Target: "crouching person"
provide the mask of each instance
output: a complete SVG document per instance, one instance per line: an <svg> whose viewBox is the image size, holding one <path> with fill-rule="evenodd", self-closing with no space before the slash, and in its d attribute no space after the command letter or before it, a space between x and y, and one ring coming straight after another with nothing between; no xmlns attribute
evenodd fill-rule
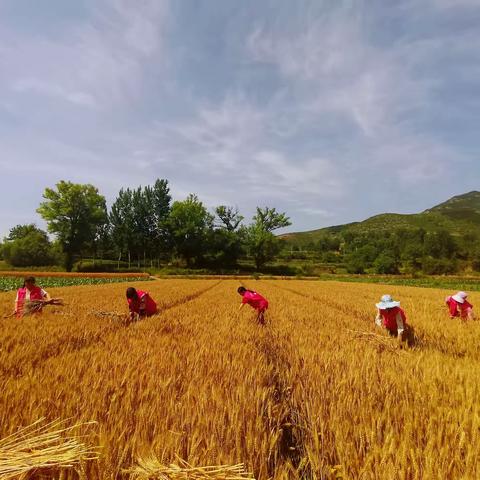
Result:
<svg viewBox="0 0 480 480"><path fill-rule="evenodd" d="M14 315L17 317L21 317L41 313L44 306L50 303L52 300L47 292L40 287L36 285L36 281L34 277L30 276L24 279L23 286L17 291L17 295L15 301Z"/></svg>
<svg viewBox="0 0 480 480"><path fill-rule="evenodd" d="M467 300L468 296L466 292L460 291L454 295L447 297L445 301L450 313L450 319L459 318L463 321L474 320L475 318L473 310L473 306Z"/></svg>
<svg viewBox="0 0 480 480"><path fill-rule="evenodd" d="M126 295L130 313L130 320L134 321L139 318L146 317L153 315L157 313L157 306L155 301L151 297L148 292L137 290L133 287L129 287L126 291Z"/></svg>
<svg viewBox="0 0 480 480"><path fill-rule="evenodd" d="M405 313L401 307L400 309L400 302L394 301L390 295L386 294L381 297L381 301L376 304L377 310L377 314L375 320L376 325L386 329L390 335L398 338L399 342L410 341L411 330L407 324L407 321Z"/></svg>

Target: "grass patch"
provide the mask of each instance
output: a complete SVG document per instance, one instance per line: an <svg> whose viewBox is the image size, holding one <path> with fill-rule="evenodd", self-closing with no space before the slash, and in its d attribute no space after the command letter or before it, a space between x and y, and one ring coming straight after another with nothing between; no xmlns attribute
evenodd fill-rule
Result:
<svg viewBox="0 0 480 480"><path fill-rule="evenodd" d="M46 276L42 276L38 281L39 286L46 288L51 287L61 287L87 285L94 285L114 283L125 282L135 282L152 280L146 276L119 276L103 277L71 276L67 277L59 276L52 277ZM8 291L15 290L21 287L23 283L23 278L16 276L0 276L0 291Z"/></svg>

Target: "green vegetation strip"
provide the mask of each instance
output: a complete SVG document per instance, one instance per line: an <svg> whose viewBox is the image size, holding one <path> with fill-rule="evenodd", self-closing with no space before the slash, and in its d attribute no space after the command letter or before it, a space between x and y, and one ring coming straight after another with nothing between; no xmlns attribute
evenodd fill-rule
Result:
<svg viewBox="0 0 480 480"><path fill-rule="evenodd" d="M476 291L480 291L480 278L444 277L432 277L408 278L397 276L378 276L360 275L356 276L352 275L322 275L317 278L321 280L347 282L370 283L375 283L391 285L407 286L429 288L441 288L457 290Z"/></svg>
<svg viewBox="0 0 480 480"><path fill-rule="evenodd" d="M61 287L87 285L93 285L114 283L123 282L135 282L152 280L151 278L143 276L144 277L61 277L39 277L37 281L39 286L46 288L49 287ZM8 291L15 290L22 286L23 280L22 278L14 277L0 277L0 291Z"/></svg>

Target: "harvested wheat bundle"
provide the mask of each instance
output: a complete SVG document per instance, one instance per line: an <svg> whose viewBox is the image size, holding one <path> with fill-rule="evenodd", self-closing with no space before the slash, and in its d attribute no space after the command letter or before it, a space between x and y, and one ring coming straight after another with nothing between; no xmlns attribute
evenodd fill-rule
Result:
<svg viewBox="0 0 480 480"><path fill-rule="evenodd" d="M405 350L400 349L398 343L392 342L391 338L383 335L365 331L361 331L346 329L350 334L355 337L366 341L376 346L380 350L387 350L393 353L399 354L400 353L406 353Z"/></svg>
<svg viewBox="0 0 480 480"><path fill-rule="evenodd" d="M5 480L19 478L34 470L57 468L71 468L83 461L97 458L96 452L79 441L77 437L69 436L72 430L87 424L81 423L66 427L64 421L58 420L46 424L43 418L32 424L19 430L13 434L0 440L0 479Z"/></svg>
<svg viewBox="0 0 480 480"><path fill-rule="evenodd" d="M242 480L249 479L254 480L254 476L246 471L244 464L194 467L180 458L176 459L178 464L162 465L157 458L153 456L139 459L137 466L125 472L130 474L132 479L141 480Z"/></svg>
<svg viewBox="0 0 480 480"><path fill-rule="evenodd" d="M49 300L33 300L25 302L23 316L26 316L41 312L43 308L49 305L60 306L64 306L64 301L60 298L53 298Z"/></svg>

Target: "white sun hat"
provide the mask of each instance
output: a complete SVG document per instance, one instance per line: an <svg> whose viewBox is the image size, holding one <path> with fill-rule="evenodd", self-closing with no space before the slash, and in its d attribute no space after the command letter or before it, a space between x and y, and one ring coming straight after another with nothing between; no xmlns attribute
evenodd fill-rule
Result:
<svg viewBox="0 0 480 480"><path fill-rule="evenodd" d="M460 291L456 294L451 297L457 302L463 304L465 301L468 295L467 293L463 291Z"/></svg>
<svg viewBox="0 0 480 480"><path fill-rule="evenodd" d="M392 299L391 295L386 294L381 297L381 302L376 304L376 307L380 309L386 309L390 308L399 307L401 302L395 301Z"/></svg>

